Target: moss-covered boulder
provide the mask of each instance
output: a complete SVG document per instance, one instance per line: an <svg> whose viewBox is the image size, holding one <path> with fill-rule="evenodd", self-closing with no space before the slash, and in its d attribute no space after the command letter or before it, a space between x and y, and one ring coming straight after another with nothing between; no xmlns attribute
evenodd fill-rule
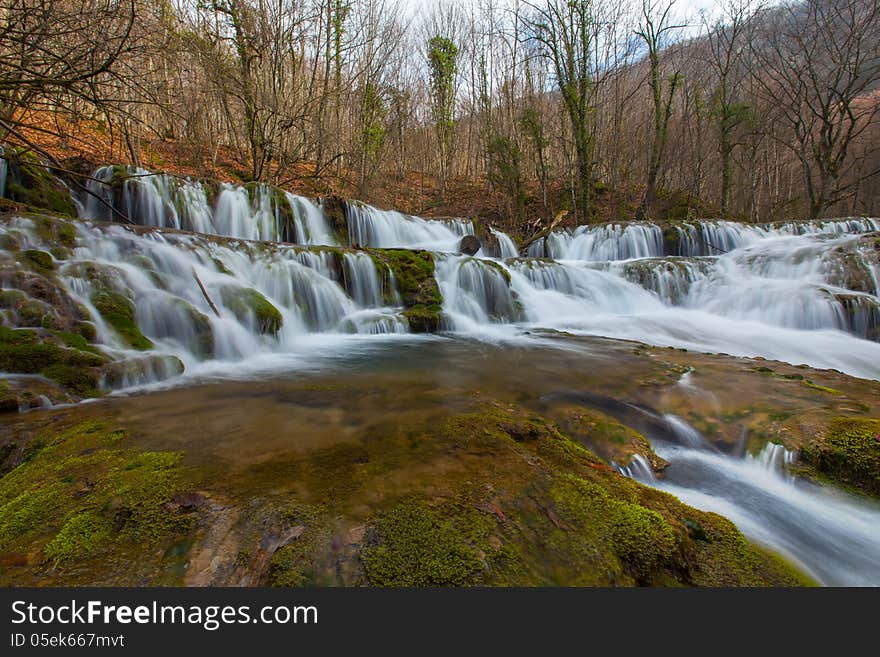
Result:
<svg viewBox="0 0 880 657"><path fill-rule="evenodd" d="M223 305L236 316L238 320L246 324L252 324L261 334L275 335L283 325L283 317L279 310L260 293L255 289L236 286L224 286L221 290L220 295Z"/></svg>
<svg viewBox="0 0 880 657"><path fill-rule="evenodd" d="M434 275L434 265L433 254L426 251L415 251L400 249L371 249L370 252L378 261L386 264L392 273L405 308L402 314L409 321L410 330L417 333L434 332L442 327L442 297Z"/></svg>
<svg viewBox="0 0 880 657"><path fill-rule="evenodd" d="M880 496L880 419L870 418L838 418L833 420L828 428L820 432L802 447L801 456L805 463L813 467L822 475L835 481L873 495Z"/></svg>
<svg viewBox="0 0 880 657"><path fill-rule="evenodd" d="M10 329L6 327L0 327L0 371L28 374L40 374L56 382L65 389L80 397L88 397L100 394L98 390L99 377L97 369L107 362L107 358L93 350L80 349L85 345L75 339L82 336L71 336L77 347L68 347L64 335L25 329Z"/></svg>
<svg viewBox="0 0 880 657"><path fill-rule="evenodd" d="M669 464L656 454L645 436L602 412L597 410L571 406L559 411L564 414L561 426L568 434L609 462L624 467L630 465L634 456L638 455L644 458L655 472L663 470Z"/></svg>
<svg viewBox="0 0 880 657"><path fill-rule="evenodd" d="M114 290L107 289L92 294L91 301L93 305L103 318L130 347L140 350L148 350L153 348L153 343L141 333L137 325L135 315L135 307L132 301L121 293Z"/></svg>
<svg viewBox="0 0 880 657"><path fill-rule="evenodd" d="M76 209L68 188L31 154L20 150L5 153L8 169L6 188L6 195L9 199L31 207L44 209L63 215L76 216Z"/></svg>

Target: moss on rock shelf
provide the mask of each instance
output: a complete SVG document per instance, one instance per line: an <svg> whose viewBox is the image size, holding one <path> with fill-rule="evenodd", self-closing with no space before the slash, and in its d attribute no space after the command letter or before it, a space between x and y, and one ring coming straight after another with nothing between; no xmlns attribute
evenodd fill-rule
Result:
<svg viewBox="0 0 880 657"><path fill-rule="evenodd" d="M136 585L178 583L199 585L270 584L278 586L351 585L390 586L681 585L797 585L809 582L777 558L752 545L724 518L687 507L671 496L626 479L544 417L515 404L479 398L464 409L374 424L355 441L343 440L229 472L228 465L185 467L180 452L141 448L118 423L91 421L39 431L28 447L14 448L18 464L0 478L0 562L14 565L0 570L1 583L106 584ZM303 392L317 398L335 390Z"/></svg>
<svg viewBox="0 0 880 657"><path fill-rule="evenodd" d="M830 424L827 429L819 433L801 449L802 459L824 477L869 494L880 496L880 419L868 418L836 418Z"/></svg>
<svg viewBox="0 0 880 657"><path fill-rule="evenodd" d="M186 492L180 454L171 452L144 452L126 446L125 432L103 422L85 422L59 432L45 432L34 442L27 457L0 479L0 552L7 566L0 569L0 582L8 586L40 583L93 584L139 583L142 578L156 575L165 548L193 526L194 514L175 511L174 498Z"/></svg>

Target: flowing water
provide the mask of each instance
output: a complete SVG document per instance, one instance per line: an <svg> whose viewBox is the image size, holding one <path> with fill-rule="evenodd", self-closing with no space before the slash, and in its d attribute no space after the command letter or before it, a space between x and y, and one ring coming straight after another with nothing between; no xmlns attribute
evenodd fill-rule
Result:
<svg viewBox="0 0 880 657"><path fill-rule="evenodd" d="M215 186L129 168L121 185L92 184L99 199L84 199L84 217L172 230L132 230L124 226L81 222L72 255L58 262L61 284L92 314L100 343L128 367L108 385L120 390L222 379L281 378L322 368L366 368L377 375L414 367L441 387L482 386L488 372L514 356L526 360L492 376L504 378L500 385L537 400L564 379L590 371L621 384L613 393L625 396L632 387L616 360L602 356L606 338L836 369L854 376L880 381L880 274L876 246L860 235L880 229L875 219L757 225L722 222L678 225L671 234L655 224L607 225L553 233L520 258L510 237L495 231L498 259L457 255L459 239L475 231L471 221L422 219L357 203L346 204L347 235L334 233L318 202L265 186ZM624 473L730 518L748 535L790 557L825 584L880 584L880 514L876 508L792 479L783 468L793 457L773 445L755 457L737 458L717 451L679 417L665 416L663 436L647 436L671 466L659 480L645 461L633 460ZM435 252L435 276L443 298L445 337L410 337L397 284L388 267L365 251L319 247L341 246L418 248ZM133 298L138 328L157 346L148 356L130 349L90 304L93 292L110 287ZM1 225L27 248L49 250L32 219L20 218ZM260 299L279 310L281 326L267 327ZM593 338L548 338L544 328ZM119 170L104 167L94 177L111 182Z"/></svg>

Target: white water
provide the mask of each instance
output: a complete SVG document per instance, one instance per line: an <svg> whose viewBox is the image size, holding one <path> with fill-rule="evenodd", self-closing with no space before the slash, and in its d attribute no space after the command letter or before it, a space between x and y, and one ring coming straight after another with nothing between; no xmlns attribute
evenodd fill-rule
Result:
<svg viewBox="0 0 880 657"><path fill-rule="evenodd" d="M0 156L0 197L5 197L6 191L6 185L8 170L8 161L4 158ZM2 155L2 150L0 150L0 155Z"/></svg>
<svg viewBox="0 0 880 657"><path fill-rule="evenodd" d="M724 455L713 449L695 429L676 416L666 415L665 419L676 442L667 442L652 436L654 451L670 463L660 479L655 475L646 459L636 454L629 466L617 469L623 474L646 484L671 493L686 503L701 509L714 511L732 520L747 536L786 556L820 583L837 586L880 585L880 507L864 500L854 498L835 490L827 490L798 480L786 470L796 456L780 445L768 443L758 455L740 459Z"/></svg>
<svg viewBox="0 0 880 657"><path fill-rule="evenodd" d="M403 214L392 210L382 210L360 203L347 204L347 217L349 233L349 241L351 245L385 248L399 248L422 249L440 252L457 252L459 242L464 235L473 234L473 226L471 222L463 220L430 220Z"/></svg>
<svg viewBox="0 0 880 657"><path fill-rule="evenodd" d="M499 253L497 255L502 259L515 258L519 256L519 252L513 240L505 233L490 227L490 231L497 241Z"/></svg>
<svg viewBox="0 0 880 657"><path fill-rule="evenodd" d="M120 226L96 227L83 222L78 225L78 243L70 258L59 262L59 273L68 293L91 313L101 345L131 366L113 386L126 387L172 376L180 372L179 358L189 373L198 372L204 361L240 361L266 354L299 351L303 337L311 333L376 335L406 332L406 321L399 316L399 308L387 307L383 299L399 298L391 277L379 271L368 254L346 254L341 264L336 253L304 251L292 246L268 251L246 242L220 244L182 233L150 233L140 236ZM95 310L89 298L99 290L96 279L129 297L135 302L137 326L157 347L148 353L131 350ZM263 333L252 305L240 301L258 293L279 310L284 322L277 334ZM30 219L15 219L10 226L26 248L47 248ZM217 317L199 288L196 275L220 312Z"/></svg>
<svg viewBox="0 0 880 657"><path fill-rule="evenodd" d="M806 231L800 236L788 236L795 228L786 228L781 236L764 229L749 245L715 257L552 262L529 260L490 263L470 258L448 256L435 271L446 300L444 307L456 330L479 334L481 324L494 336L499 322L518 321L520 326L560 329L574 333L612 337L701 351L751 357L755 356L838 370L867 378L880 378L880 344L862 338L878 336L880 301L876 294L877 255L860 247L857 237L831 228L838 225L827 222L821 225L823 234ZM623 232L617 245L608 239L584 241L583 249L595 255L600 248L610 257L626 252L649 252L650 235L644 231ZM518 313L492 312L499 299L497 267L504 267L510 275L510 296L504 302L518 308ZM846 290L846 272L858 265L867 291ZM859 227L849 222L838 226Z"/></svg>
<svg viewBox="0 0 880 657"><path fill-rule="evenodd" d="M206 234L254 240L279 241L307 245L336 245L321 209L311 200L261 184L249 188L228 184L221 185L215 203L209 200L208 191L201 182L162 174L155 174L141 168L129 167L120 190L115 192L111 184L116 172L113 167L102 167L96 171L88 186L93 195L85 200L84 218L108 221L119 221L125 216L137 225L177 229Z"/></svg>
<svg viewBox="0 0 880 657"><path fill-rule="evenodd" d="M670 229L676 237L675 243L664 240L663 227L649 222L632 222L624 224L605 224L578 227L573 231L562 230L554 232L544 240L533 243L530 247L528 256L547 257L560 260L602 261L657 257L672 255L693 257L721 255L769 237L788 235L862 233L880 230L880 221L868 218L804 222L792 222L773 224L743 224L726 221L690 223L680 223Z"/></svg>
<svg viewBox="0 0 880 657"><path fill-rule="evenodd" d="M880 585L880 508L875 504L796 480L785 469L794 457L780 445L768 444L760 454L739 459L712 450L698 432L679 418L669 424L679 445L652 439L655 452L670 463L662 478L656 478L644 459L620 470L623 474L671 493L686 503L701 509L714 511L730 519L749 537L786 556L821 583L836 586Z"/></svg>

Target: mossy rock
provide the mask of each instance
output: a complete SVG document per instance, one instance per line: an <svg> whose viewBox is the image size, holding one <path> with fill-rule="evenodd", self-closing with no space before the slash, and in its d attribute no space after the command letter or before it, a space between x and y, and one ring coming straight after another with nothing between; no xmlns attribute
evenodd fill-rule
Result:
<svg viewBox="0 0 880 657"><path fill-rule="evenodd" d="M86 422L61 433L50 432L41 438L31 456L0 479L0 552L35 550L75 580L87 566L96 581L136 584L139 578L154 575L157 562L167 546L192 527L194 519L191 513L170 510L173 497L186 491L180 454L169 452L143 452L121 446L126 433L103 423ZM6 567L0 578L5 585L22 584L21 574Z"/></svg>
<svg viewBox="0 0 880 657"><path fill-rule="evenodd" d="M399 587L426 586L465 586L480 583L483 570L481 552L488 548L488 539L492 526L490 521L473 509L450 513L436 510L423 501L405 500L392 507L373 521L373 541L362 550L361 557L370 585Z"/></svg>
<svg viewBox="0 0 880 657"><path fill-rule="evenodd" d="M21 329L13 330L6 327L0 327L0 371L30 374L41 374L56 382L66 390L80 397L90 397L100 395L97 369L106 363L107 359L84 341L83 337L76 335L69 336L73 348L64 346L67 334L58 333L41 336L36 331Z"/></svg>
<svg viewBox="0 0 880 657"><path fill-rule="evenodd" d="M20 151L6 154L8 165L8 173L6 189L6 195L9 199L32 207L45 209L55 213L70 216L76 216L76 209L68 189L61 181L56 178L31 154Z"/></svg>
<svg viewBox="0 0 880 657"><path fill-rule="evenodd" d="M226 286L221 289L220 295L223 305L235 315L238 320L246 324L255 323L257 330L263 334L275 335L283 325L283 317L279 310L259 292L252 288L232 286Z"/></svg>
<svg viewBox="0 0 880 657"><path fill-rule="evenodd" d="M91 302L104 319L128 345L135 349L142 350L149 350L154 347L153 343L143 335L137 326L135 319L135 306L126 296L118 292L110 290L100 292L94 293L91 298Z"/></svg>
<svg viewBox="0 0 880 657"><path fill-rule="evenodd" d="M868 418L836 418L830 424L827 430L818 434L813 440L806 443L801 450L801 458L823 475L833 480L875 496L880 496L880 419Z"/></svg>
<svg viewBox="0 0 880 657"><path fill-rule="evenodd" d="M175 356L165 355L148 355L143 357L128 359L107 364L102 370L104 380L106 385L112 389L134 384L149 382L154 379L160 380L180 375L186 370L182 361Z"/></svg>
<svg viewBox="0 0 880 657"><path fill-rule="evenodd" d="M27 250L22 253L25 260L39 271L53 271L56 267L55 262L51 254L40 250Z"/></svg>
<svg viewBox="0 0 880 657"><path fill-rule="evenodd" d="M656 454L645 436L602 412L593 409L585 410L581 407L574 407L565 411L565 420L561 422L563 429L570 435L598 454L607 461L622 467L630 465L634 455L638 454L648 461L654 471L661 471L669 464Z"/></svg>
<svg viewBox="0 0 880 657"><path fill-rule="evenodd" d="M442 308L438 305L427 306L422 304L406 308L401 314L407 321L410 331L414 333L431 333L439 331L442 326Z"/></svg>
<svg viewBox="0 0 880 657"><path fill-rule="evenodd" d="M409 323L412 332L436 332L442 327L442 297L434 275L434 264L433 255L429 252L398 249L369 249L376 261L386 264L393 275L405 309L403 315Z"/></svg>
<svg viewBox="0 0 880 657"><path fill-rule="evenodd" d="M331 230L337 238L341 237L339 243L344 244L348 242L348 231L346 209L347 204L345 200L338 196L328 196L321 199L321 206L326 219Z"/></svg>

